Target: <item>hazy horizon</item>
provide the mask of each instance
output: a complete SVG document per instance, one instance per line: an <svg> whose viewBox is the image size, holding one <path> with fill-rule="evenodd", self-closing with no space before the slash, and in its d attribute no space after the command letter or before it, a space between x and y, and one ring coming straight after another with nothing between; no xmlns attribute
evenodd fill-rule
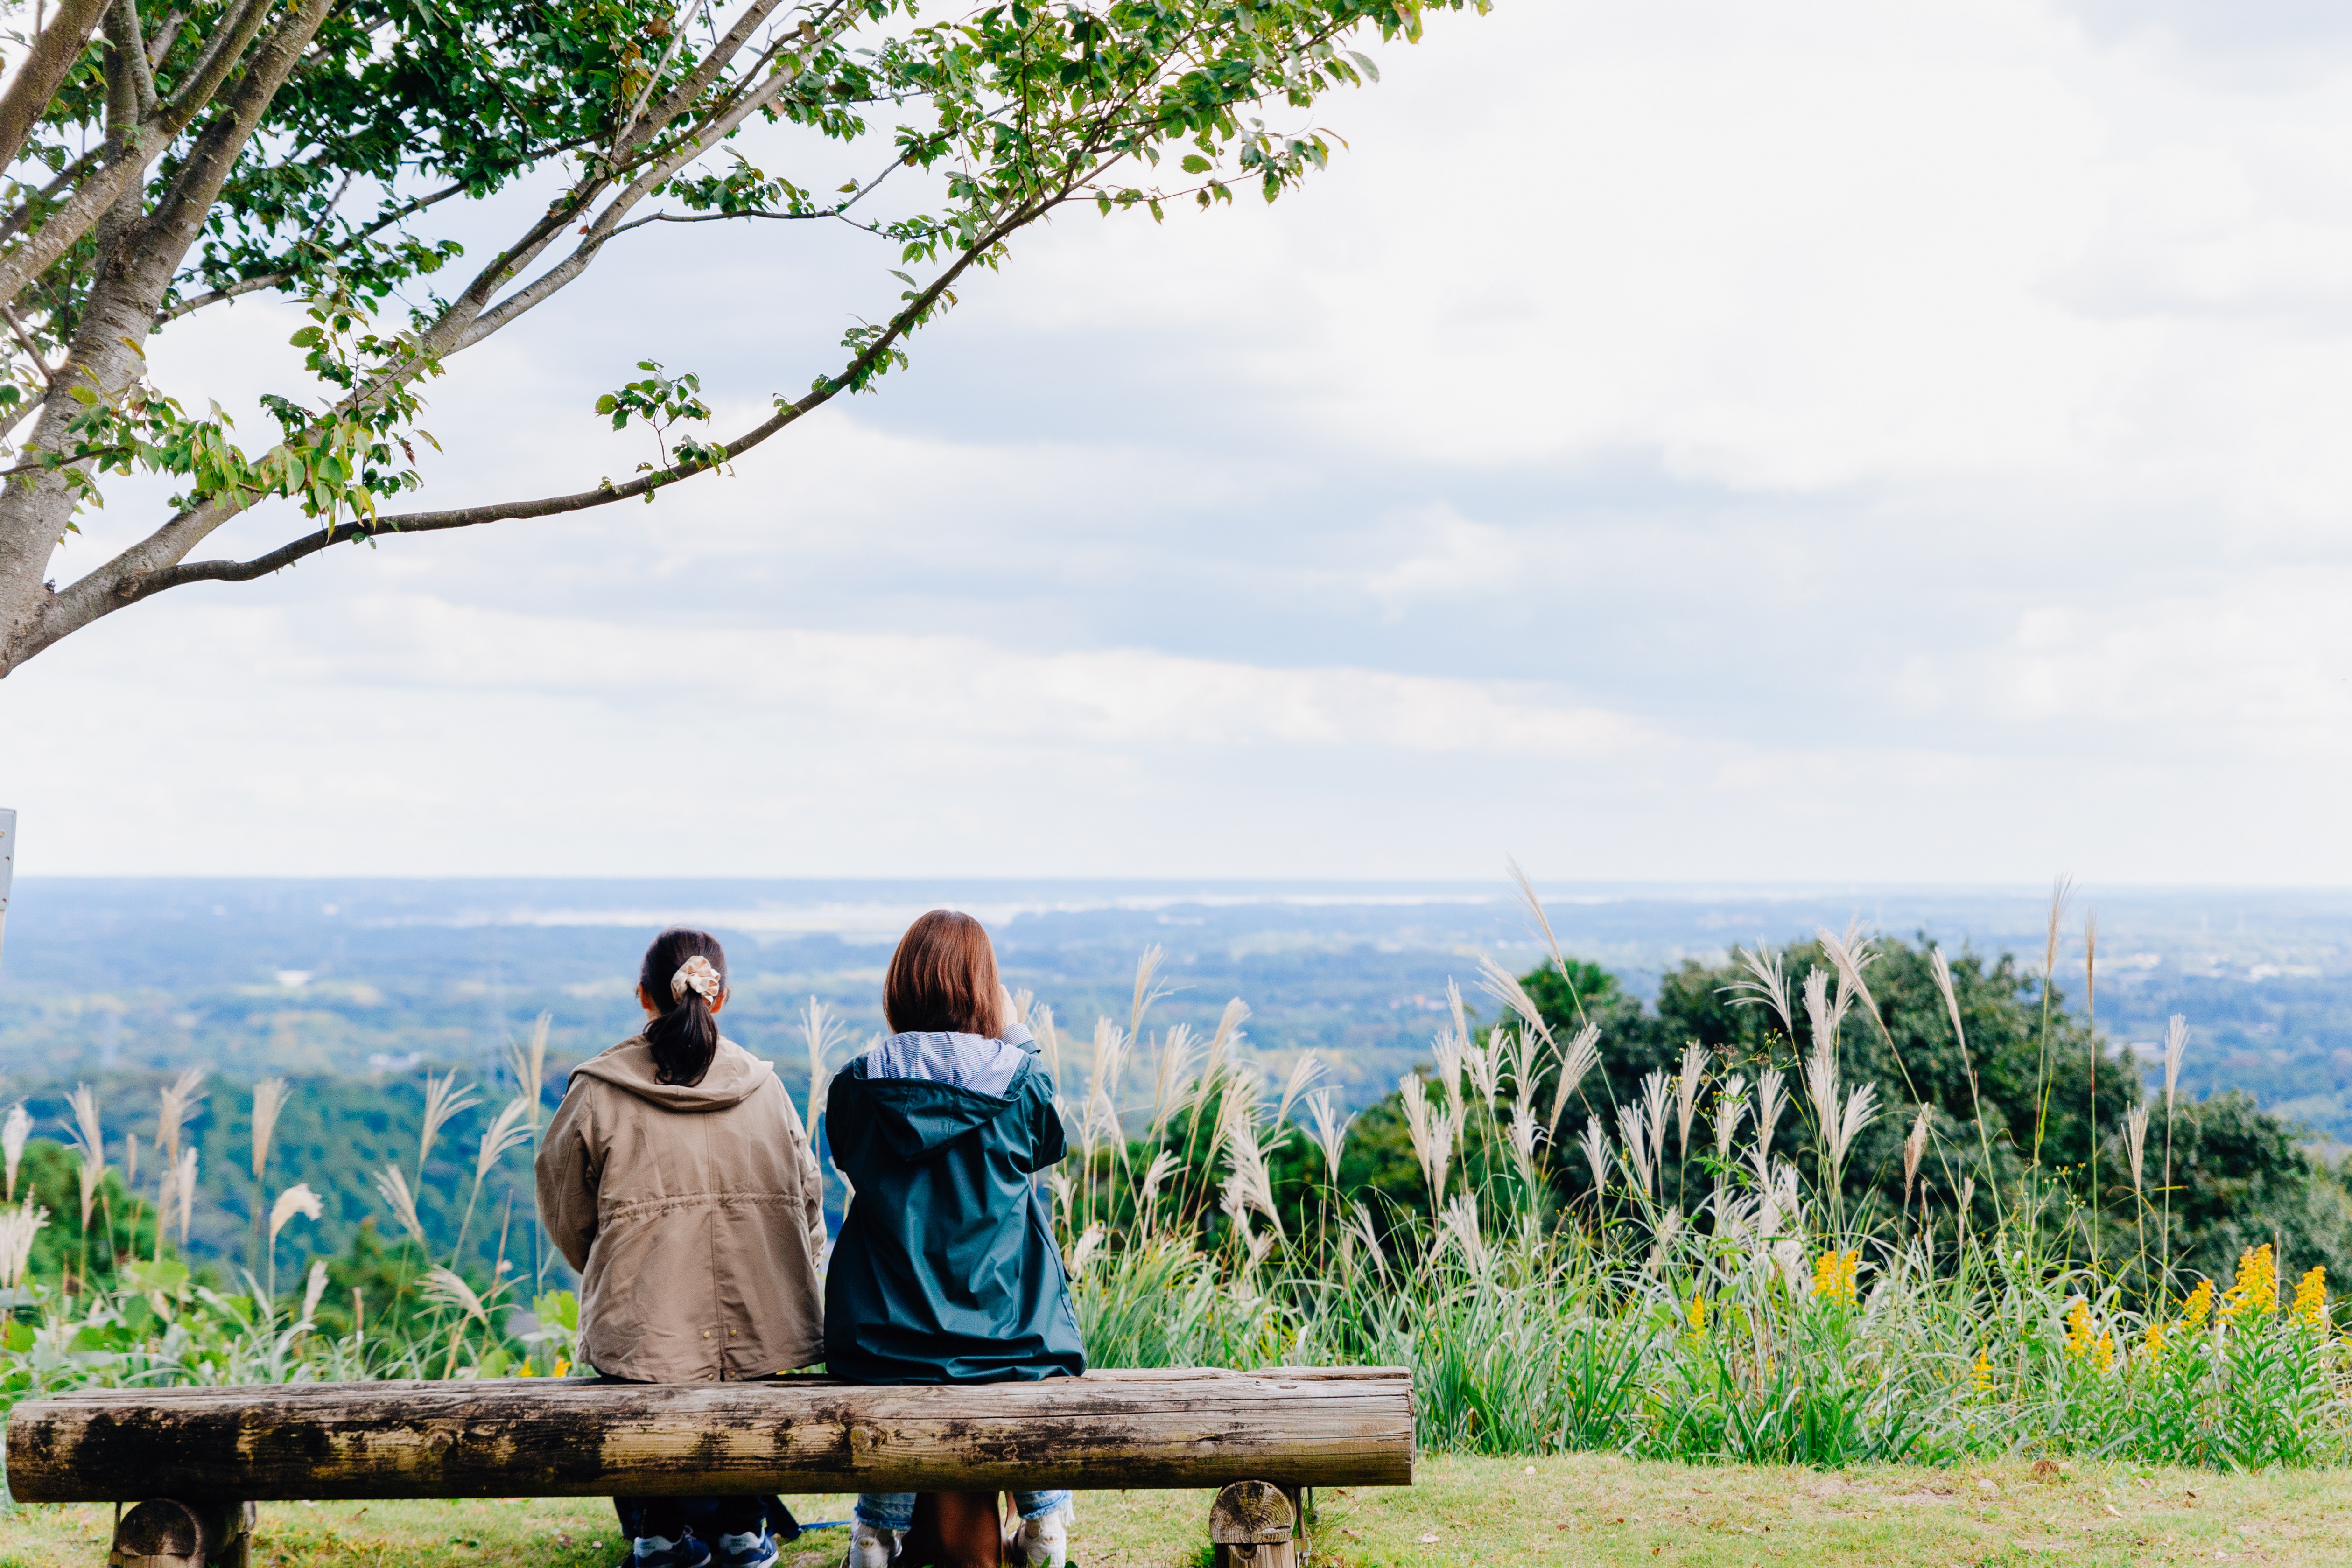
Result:
<svg viewBox="0 0 2352 1568"><path fill-rule="evenodd" d="M1350 1098L1375 1098L1425 1051L1451 982L1475 996L1481 954L1522 973L1546 961L1547 947L1507 881L1129 879L31 878L19 882L0 969L0 1070L39 1075L206 1061L236 1072L378 1073L431 1060L494 1071L507 1042L542 1009L552 1015L558 1055L591 1053L635 1028L631 992L644 940L674 920L708 925L726 941L739 993L735 1026L764 1052L793 1057L799 1009L816 997L864 1033L880 1026L877 985L889 944L919 910L943 904L969 909L992 926L1009 983L1030 988L1081 1036L1098 1014L1125 1023L1138 956L1155 946L1178 992L1160 1005L1160 1019L1210 1027L1231 996L1255 1009L1248 1033L1274 1063L1314 1049ZM2352 894L2288 890L2147 890L2076 885L2060 929L2054 977L2069 1008L2082 1006L2086 916L2098 919L2098 1023L2116 1045L2158 1040L2173 1011L2189 1019L2192 1085L2240 1088L2340 1136L2352 1128ZM1555 933L1569 955L1603 964L1639 997L1678 964L1722 964L1735 945L1785 944L1856 921L1868 932L2041 967L2048 937L2050 888L1574 883L1537 881Z"/></svg>

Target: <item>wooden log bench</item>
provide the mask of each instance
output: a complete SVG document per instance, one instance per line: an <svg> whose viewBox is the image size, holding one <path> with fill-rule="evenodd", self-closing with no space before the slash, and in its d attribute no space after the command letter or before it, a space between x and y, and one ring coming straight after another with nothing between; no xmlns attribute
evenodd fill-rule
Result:
<svg viewBox="0 0 2352 1568"><path fill-rule="evenodd" d="M657 1385L533 1379L93 1390L23 1402L10 1414L5 1434L7 1484L20 1502L135 1502L119 1521L110 1563L117 1568L247 1568L257 1500L698 1495L1221 1488L1209 1523L1220 1564L1291 1568L1306 1560L1304 1490L1317 1486L1410 1486L1415 1456L1410 1375L1399 1368L1278 1368L1245 1374L1207 1370L1108 1371L1037 1382L912 1387L865 1386L805 1375L749 1383Z"/></svg>

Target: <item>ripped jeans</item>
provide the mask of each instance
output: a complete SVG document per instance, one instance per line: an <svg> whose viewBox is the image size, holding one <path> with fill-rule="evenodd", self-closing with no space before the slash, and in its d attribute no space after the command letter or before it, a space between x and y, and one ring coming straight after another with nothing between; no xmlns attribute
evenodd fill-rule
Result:
<svg viewBox="0 0 2352 1568"><path fill-rule="evenodd" d="M911 1528L917 1495L913 1493L860 1494L855 1507L855 1518L872 1528L904 1531ZM1014 1506L1024 1520L1040 1518L1071 1503L1071 1492L1065 1490L1014 1492Z"/></svg>

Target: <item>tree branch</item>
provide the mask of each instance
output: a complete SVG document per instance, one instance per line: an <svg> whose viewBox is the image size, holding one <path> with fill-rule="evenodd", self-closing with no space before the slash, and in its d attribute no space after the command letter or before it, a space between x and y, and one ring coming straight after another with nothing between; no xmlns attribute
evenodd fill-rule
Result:
<svg viewBox="0 0 2352 1568"><path fill-rule="evenodd" d="M690 224L748 219L763 219L774 221L813 221L840 216L838 210L829 208L823 211L797 214L757 210L693 214L655 214L623 224L612 230L608 238L614 238L650 224L660 223Z"/></svg>
<svg viewBox="0 0 2352 1568"><path fill-rule="evenodd" d="M51 199L103 161L108 146L102 143L84 153L55 176L50 183L10 212L5 222L0 222L0 245L11 239L33 220L43 203Z"/></svg>
<svg viewBox="0 0 2352 1568"><path fill-rule="evenodd" d="M150 226L158 235L184 227L191 240L203 214L210 208L271 102L332 7L333 0L297 0L296 5L256 50L226 110L206 124L172 183L158 201Z"/></svg>
<svg viewBox="0 0 2352 1568"><path fill-rule="evenodd" d="M611 183L606 176L593 173L551 205L514 245L487 264L464 291L421 336L419 356L343 400L338 412L345 412L373 398L384 386L412 377L427 358L457 352L502 326L575 277L608 234L597 237L560 277L540 279L538 294L506 312L498 323L483 332L474 330L496 289L542 253ZM155 532L75 585L68 593L93 588L101 575L121 582L145 572L171 569L204 538L247 508L248 501L241 496L209 497L173 517ZM122 600L75 616L62 596L51 601L23 651L13 655L16 663L74 629L119 606ZM217 121L199 141L175 184L149 222L161 225L196 187L190 183L204 163L223 172L207 143L223 126ZM710 127L688 141L684 159L673 154L657 161L654 168L668 170L632 186L631 204L701 151ZM779 76L738 105L730 127L790 84ZM265 73L257 68L244 84L248 94ZM322 16L324 0L309 0L311 14ZM604 215L608 222L629 204L616 203ZM53 634L45 628L62 620L72 623Z"/></svg>
<svg viewBox="0 0 2352 1568"><path fill-rule="evenodd" d="M272 0L242 0L233 22L210 38L196 68L166 101L122 137L109 138L110 159L97 177L85 183L32 234L0 259L0 300L11 300L91 229L104 214L143 178L147 168L215 95L266 18Z"/></svg>
<svg viewBox="0 0 2352 1568"><path fill-rule="evenodd" d="M247 294L275 287L291 280L296 275L291 272L280 271L246 278L186 300L158 312L153 323L158 329L170 321L212 305L226 302Z"/></svg>
<svg viewBox="0 0 2352 1568"><path fill-rule="evenodd" d="M688 76L641 118L648 137L669 125L709 89L727 66L742 50L761 25L782 4L782 0L754 0L752 4ZM838 9L839 0L830 9Z"/></svg>
<svg viewBox="0 0 2352 1568"><path fill-rule="evenodd" d="M138 570L138 559L152 559L152 547L168 531L192 517L184 513L155 536L80 579L57 595L15 661L19 664L107 614L174 587L200 581L245 581L281 570L339 543L381 538L392 534L452 530L499 521L563 515L644 497L734 460L862 381L918 326L960 277L1014 232L1068 199L1076 179L1056 192L1020 207L993 225L893 318L888 327L835 375L729 444L712 461L683 463L618 484L569 495L451 510L379 517L370 524L344 523L300 538L248 560L215 559Z"/></svg>
<svg viewBox="0 0 2352 1568"><path fill-rule="evenodd" d="M155 37L147 44L147 53L151 68L161 64L188 17L184 10L173 8L159 26Z"/></svg>
<svg viewBox="0 0 2352 1568"><path fill-rule="evenodd" d="M4 304L0 304L0 318L4 318L15 337L32 361L45 388L54 386L56 372L47 362L41 351L15 313Z"/></svg>
<svg viewBox="0 0 2352 1568"><path fill-rule="evenodd" d="M845 214L883 183L894 172L904 165L901 160L894 157L888 165L874 178L858 185L845 199L820 211L796 214L755 210L724 213L691 214L654 214L614 227L606 237L611 238L654 222L695 223L755 218L781 221L808 221L839 218L864 232L877 232L875 226L849 221Z"/></svg>
<svg viewBox="0 0 2352 1568"><path fill-rule="evenodd" d="M171 99L169 111L176 120L175 131L185 126L217 93L223 81L265 24L273 0L238 0L237 7L208 38Z"/></svg>
<svg viewBox="0 0 2352 1568"><path fill-rule="evenodd" d="M451 351L471 346L503 329L579 277L610 237L620 218L688 163L716 145L758 109L785 93L794 84L780 72L761 85L758 90L742 96L723 114L709 121L647 168L607 204L581 244L562 260L468 324Z"/></svg>
<svg viewBox="0 0 2352 1568"><path fill-rule="evenodd" d="M61 0L56 18L42 30L0 99L0 169L15 163L33 129L102 18L110 0Z"/></svg>
<svg viewBox="0 0 2352 1568"><path fill-rule="evenodd" d="M110 42L123 59L135 91L138 119L143 120L153 113L157 101L156 87L146 51L146 44L135 0L115 0L110 9L106 25Z"/></svg>

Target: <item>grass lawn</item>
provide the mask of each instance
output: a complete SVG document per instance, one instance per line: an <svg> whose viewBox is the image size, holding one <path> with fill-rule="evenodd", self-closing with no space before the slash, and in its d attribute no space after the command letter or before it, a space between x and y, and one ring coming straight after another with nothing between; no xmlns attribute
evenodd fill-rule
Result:
<svg viewBox="0 0 2352 1568"><path fill-rule="evenodd" d="M1415 1488L1324 1490L1316 1563L1338 1568L1425 1568L1527 1564L1634 1568L1797 1568L2139 1563L2352 1564L2352 1472L2322 1471L2246 1478L2137 1467L2011 1462L1946 1471L1911 1468L1822 1472L1639 1463L1591 1456L1507 1461L1424 1456ZM263 1505L256 1568L317 1563L368 1568L462 1564L496 1568L612 1568L621 1551L611 1508L600 1500ZM1072 1557L1083 1568L1192 1568L1202 1560L1209 1494L1202 1492L1082 1493ZM108 1548L110 1506L22 1506L0 1520L0 1568L99 1568ZM824 1531L785 1549L786 1568L830 1568L841 1559L845 1533ZM792 1499L803 1520L846 1518L847 1498Z"/></svg>

